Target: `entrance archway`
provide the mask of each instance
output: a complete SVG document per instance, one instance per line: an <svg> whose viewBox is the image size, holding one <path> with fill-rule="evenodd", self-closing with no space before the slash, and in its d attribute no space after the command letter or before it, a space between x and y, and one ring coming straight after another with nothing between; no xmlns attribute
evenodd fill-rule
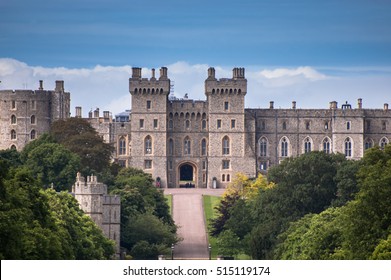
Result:
<svg viewBox="0 0 391 280"><path fill-rule="evenodd" d="M190 163L185 163L179 166L179 187L185 187L187 188L196 186L196 169L194 165Z"/></svg>

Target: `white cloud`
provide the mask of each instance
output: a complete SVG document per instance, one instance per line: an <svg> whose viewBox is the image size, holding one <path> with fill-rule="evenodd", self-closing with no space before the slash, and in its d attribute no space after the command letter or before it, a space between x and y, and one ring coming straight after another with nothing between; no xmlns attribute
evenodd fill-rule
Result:
<svg viewBox="0 0 391 280"><path fill-rule="evenodd" d="M376 72L373 67L367 76L362 69L359 74L353 69L344 71L340 77L335 73L331 76L311 67L306 66L294 68L281 68L247 67L246 72L246 77L248 81L248 89L246 99L246 107L257 108L265 108L269 106L269 101L275 101L275 107L289 108L293 100L297 101L297 106L303 108L327 108L330 101L335 100L341 103L347 100L353 104L357 98L364 98L364 107L381 108L384 102L391 103L390 97L391 87L391 71ZM128 80L131 75L131 66L127 65L119 66L106 66L98 65L92 68L76 68L32 66L14 59L2 58L0 62L0 89L19 89L23 88L34 89L38 88L38 80L44 80L45 89L54 89L55 80L64 80L66 91L71 92L71 107L83 106L83 115L87 116L89 109L100 108L100 112L110 110L114 115L131 107L131 100L128 88ZM174 85L174 94L178 97L182 97L188 92L189 98L205 100L204 89L204 84L209 66L205 64L191 64L181 61L167 66L169 77ZM232 68L215 66L217 78L232 78ZM143 77L151 78L151 69L143 67ZM155 77L159 77L159 69L157 68Z"/></svg>

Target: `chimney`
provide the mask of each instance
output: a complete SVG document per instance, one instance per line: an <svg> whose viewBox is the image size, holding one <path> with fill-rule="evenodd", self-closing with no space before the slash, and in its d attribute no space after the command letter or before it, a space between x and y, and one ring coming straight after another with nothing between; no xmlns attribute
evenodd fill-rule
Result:
<svg viewBox="0 0 391 280"><path fill-rule="evenodd" d="M338 108L337 105L338 103L336 101L332 101L331 103L330 101L330 109L337 109Z"/></svg>
<svg viewBox="0 0 391 280"><path fill-rule="evenodd" d="M389 107L388 103L384 103L384 109L386 112L389 108Z"/></svg>
<svg viewBox="0 0 391 280"><path fill-rule="evenodd" d="M96 110L94 110L94 118L99 118L99 108L96 108Z"/></svg>
<svg viewBox="0 0 391 280"><path fill-rule="evenodd" d="M211 66L208 70L208 78L211 79L215 79L215 69L212 67Z"/></svg>
<svg viewBox="0 0 391 280"><path fill-rule="evenodd" d="M362 109L362 98L359 98L358 101L358 109Z"/></svg>
<svg viewBox="0 0 391 280"><path fill-rule="evenodd" d="M39 90L43 90L43 80L39 80Z"/></svg>
<svg viewBox="0 0 391 280"><path fill-rule="evenodd" d="M234 68L233 71L233 79L243 79L245 74L244 75L245 71L245 68Z"/></svg>
<svg viewBox="0 0 391 280"><path fill-rule="evenodd" d="M151 79L155 80L156 79L155 76L155 70L156 69L152 68L152 78Z"/></svg>
<svg viewBox="0 0 391 280"><path fill-rule="evenodd" d="M64 81L60 80L58 80L55 82L56 86L55 91L62 92L64 91Z"/></svg>
<svg viewBox="0 0 391 280"><path fill-rule="evenodd" d="M110 112L108 111L103 111L103 116L105 120L106 118L106 120L110 118Z"/></svg>
<svg viewBox="0 0 391 280"><path fill-rule="evenodd" d="M296 109L296 101L292 101L292 109Z"/></svg>
<svg viewBox="0 0 391 280"><path fill-rule="evenodd" d="M93 114L92 110L88 112L90 113L88 115L90 119L92 118Z"/></svg>
<svg viewBox="0 0 391 280"><path fill-rule="evenodd" d="M160 78L158 79L167 79L167 67L161 67L160 72Z"/></svg>
<svg viewBox="0 0 391 280"><path fill-rule="evenodd" d="M132 78L137 78L141 79L141 68L137 67L132 67Z"/></svg>
<svg viewBox="0 0 391 280"><path fill-rule="evenodd" d="M82 117L82 107L78 106L76 107L75 108L75 117L80 118Z"/></svg>
<svg viewBox="0 0 391 280"><path fill-rule="evenodd" d="M270 101L270 107L268 108L273 109L274 109L274 101Z"/></svg>

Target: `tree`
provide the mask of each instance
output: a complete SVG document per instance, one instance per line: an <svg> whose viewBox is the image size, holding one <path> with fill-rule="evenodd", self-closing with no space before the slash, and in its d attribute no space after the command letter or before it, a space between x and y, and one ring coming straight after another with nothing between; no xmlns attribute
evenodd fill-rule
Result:
<svg viewBox="0 0 391 280"><path fill-rule="evenodd" d="M56 143L43 143L40 145L35 145L35 147L24 153L26 159L25 164L35 175L39 180L43 187L47 188L53 185L58 190L69 190L70 192L76 174L80 168L80 161L79 157L68 150L61 145Z"/></svg>
<svg viewBox="0 0 391 280"><path fill-rule="evenodd" d="M67 118L69 119L56 121L51 125L50 134L55 140L57 142L63 145L71 151L79 155L83 169L82 172L84 175L103 172L110 166L111 155L114 149L112 145L105 143L95 130L86 120L79 118Z"/></svg>

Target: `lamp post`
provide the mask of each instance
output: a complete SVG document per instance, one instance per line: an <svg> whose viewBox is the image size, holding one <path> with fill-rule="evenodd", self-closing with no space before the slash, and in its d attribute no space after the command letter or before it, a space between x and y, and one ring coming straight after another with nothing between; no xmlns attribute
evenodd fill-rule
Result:
<svg viewBox="0 0 391 280"><path fill-rule="evenodd" d="M175 259L174 258L174 244L172 244L171 247L171 260Z"/></svg>
<svg viewBox="0 0 391 280"><path fill-rule="evenodd" d="M208 246L209 256L209 260L211 260L211 252L212 248L210 244Z"/></svg>

